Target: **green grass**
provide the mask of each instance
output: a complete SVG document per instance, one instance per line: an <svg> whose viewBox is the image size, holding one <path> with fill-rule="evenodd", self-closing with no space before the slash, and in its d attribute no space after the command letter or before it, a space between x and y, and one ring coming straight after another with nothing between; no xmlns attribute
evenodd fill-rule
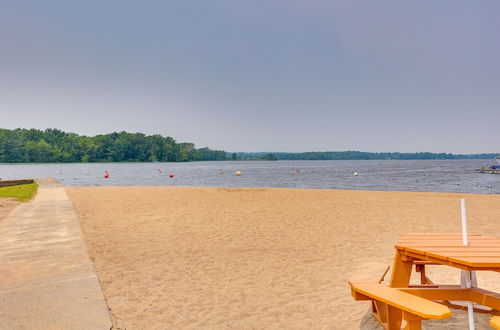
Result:
<svg viewBox="0 0 500 330"><path fill-rule="evenodd" d="M39 186L35 183L31 184L25 184L21 185L4 187L0 187L0 197L7 197L14 198L21 202L25 202L31 200L35 194Z"/></svg>

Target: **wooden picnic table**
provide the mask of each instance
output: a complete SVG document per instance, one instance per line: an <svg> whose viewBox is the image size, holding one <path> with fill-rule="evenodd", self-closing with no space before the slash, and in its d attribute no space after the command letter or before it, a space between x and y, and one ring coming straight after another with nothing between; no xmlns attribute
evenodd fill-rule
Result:
<svg viewBox="0 0 500 330"><path fill-rule="evenodd" d="M353 297L357 300L372 300L372 314L385 329L399 329L403 317L407 321L407 329L421 329L421 320L432 318L439 319L448 317L451 313L445 306L459 308L464 307L455 301L469 301L475 303L474 310L489 313L496 315L500 314L500 294L477 288L475 284L474 271L495 271L500 272L500 239L493 237L476 234L468 234L469 245L464 247L461 233L410 233L402 235L395 246L396 250L389 287L383 285L378 278L371 281L354 276L350 281ZM451 266L466 271L471 271L468 286L434 284L425 274L425 266L430 264ZM421 284L409 284L414 264L416 271L421 272ZM491 320L492 326L496 326L499 320L495 318Z"/></svg>
<svg viewBox="0 0 500 330"><path fill-rule="evenodd" d="M396 252L390 286L393 287L408 287L413 264L421 265L430 264L446 265L465 270L474 271L487 270L500 272L500 238L491 237L478 234L468 234L469 245L464 247L461 233L409 233L401 236L400 240L395 244Z"/></svg>
<svg viewBox="0 0 500 330"><path fill-rule="evenodd" d="M464 306L451 301L473 301L475 311L498 314L500 310L500 294L477 288L474 271L493 271L500 272L500 238L476 234L468 234L469 245L464 247L461 233L409 233L401 236L400 240L395 244L396 251L390 283L390 287L431 300L439 300L449 307L462 308ZM442 285L433 283L425 274L425 268L428 264L449 266L472 272L473 278L470 288L457 285ZM416 270L421 272L421 285L410 285L410 279L413 265L416 265Z"/></svg>

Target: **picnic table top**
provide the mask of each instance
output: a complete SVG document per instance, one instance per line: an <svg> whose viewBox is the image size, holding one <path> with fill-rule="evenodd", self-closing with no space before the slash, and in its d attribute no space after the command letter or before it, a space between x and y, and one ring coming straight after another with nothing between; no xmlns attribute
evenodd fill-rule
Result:
<svg viewBox="0 0 500 330"><path fill-rule="evenodd" d="M404 233L394 247L402 253L402 254L408 256L421 260L463 268L481 270L491 270L500 271L500 238L475 234L468 234L469 245L464 247L461 233Z"/></svg>

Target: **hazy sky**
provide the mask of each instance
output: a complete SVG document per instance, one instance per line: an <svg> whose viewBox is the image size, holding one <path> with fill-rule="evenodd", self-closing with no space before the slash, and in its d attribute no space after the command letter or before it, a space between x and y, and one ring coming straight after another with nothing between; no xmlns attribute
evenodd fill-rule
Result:
<svg viewBox="0 0 500 330"><path fill-rule="evenodd" d="M229 151L305 151L346 150L415 152L420 151L464 153L500 152L500 1L465 0L391 1L252 0L106 1L0 1L0 128L55 128L87 135L123 130L171 136L177 140Z"/></svg>

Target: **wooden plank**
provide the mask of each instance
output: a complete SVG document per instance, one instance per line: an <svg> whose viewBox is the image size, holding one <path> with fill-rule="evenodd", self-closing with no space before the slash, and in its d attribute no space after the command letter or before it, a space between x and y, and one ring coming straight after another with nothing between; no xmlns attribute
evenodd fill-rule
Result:
<svg viewBox="0 0 500 330"><path fill-rule="evenodd" d="M426 251L425 255L433 257L439 257L437 258L443 257L448 258L452 257L458 259L464 257L499 257L499 261L500 259L499 252L493 251L447 251L443 253L442 251L436 251L438 252L430 251Z"/></svg>
<svg viewBox="0 0 500 330"><path fill-rule="evenodd" d="M405 252L401 255L405 260L409 260L411 262L415 263L415 261L433 263L431 264L445 265L465 270L473 270L484 271L484 270L500 272L500 266L496 263L486 262L492 260L470 260L466 261L462 260L451 260L448 258L441 257L441 258L431 256L421 255L410 252ZM485 258L491 258L490 256ZM395 287L401 287L400 285Z"/></svg>
<svg viewBox="0 0 500 330"><path fill-rule="evenodd" d="M398 240L400 241L404 241L423 240L437 240L441 239L458 240L462 239L462 237L458 236L413 236L409 237L402 237ZM471 239L479 239L483 236L472 236Z"/></svg>
<svg viewBox="0 0 500 330"><path fill-rule="evenodd" d="M413 261L413 264L418 265L437 265L437 264L430 261L424 260L425 261L421 260L417 260Z"/></svg>
<svg viewBox="0 0 500 330"><path fill-rule="evenodd" d="M430 232L428 233L405 233L401 235L401 237L412 236L460 236L463 234L459 232ZM474 233L470 233L467 235L472 236L482 236L482 234Z"/></svg>
<svg viewBox="0 0 500 330"><path fill-rule="evenodd" d="M457 246L455 247L434 247L428 252L445 252L464 251L495 251L500 252L500 247L482 246ZM413 249L411 248L407 248L407 250L411 251Z"/></svg>
<svg viewBox="0 0 500 330"><path fill-rule="evenodd" d="M447 232L449 233L443 232L430 232L428 233L405 233L400 236L403 237L422 237L443 236L456 236L461 237L463 233L459 232ZM495 237L493 236L485 235L478 233L468 233L468 236L474 236L491 237Z"/></svg>
<svg viewBox="0 0 500 330"><path fill-rule="evenodd" d="M500 294L493 292L477 288L472 288L471 290L470 288L469 300L473 302L493 308L497 310L500 310Z"/></svg>
<svg viewBox="0 0 500 330"><path fill-rule="evenodd" d="M461 264L459 263L455 263L451 261L447 258L441 257L443 258L438 258L430 256L423 255L410 252L403 252L402 254L404 258L405 257L415 258L420 261L427 261L435 264L446 265L466 270L486 270L483 268L479 267L475 268L468 265ZM496 270L494 269L488 269L491 270Z"/></svg>
<svg viewBox="0 0 500 330"><path fill-rule="evenodd" d="M452 246L464 246L462 242L462 241L440 240L436 240L438 241L418 241L402 243L403 244L397 243L397 245L406 246L438 246L444 244L446 244ZM481 240L477 241L469 241L469 245L466 246L496 246L496 247L500 246L500 241L486 240Z"/></svg>
<svg viewBox="0 0 500 330"><path fill-rule="evenodd" d="M397 241L414 241L439 240L455 240L460 241L462 240L462 236L417 236L399 237L401 238ZM477 236L473 236L469 235L468 238L470 241L487 240L494 240L499 241L500 239L496 237L490 236L482 236L484 235Z"/></svg>
<svg viewBox="0 0 500 330"><path fill-rule="evenodd" d="M491 256L477 257L472 257L468 256L464 257L448 257L437 254L433 255L428 255L410 252L403 252L403 255L425 261L435 262L441 264L450 265L456 267L460 264L462 269L481 268L481 270L485 270L490 267L492 271L497 271L500 267L500 258L498 257L496 258Z"/></svg>
<svg viewBox="0 0 500 330"><path fill-rule="evenodd" d="M398 249L414 248L418 248L425 249L423 248L442 247L458 247L464 245L461 243L445 241L437 241L435 242L416 242L400 244L398 243L394 246ZM500 243L495 243L484 241L470 242L470 247L493 247L500 248Z"/></svg>
<svg viewBox="0 0 500 330"><path fill-rule="evenodd" d="M397 288L401 291L424 298L430 300L469 300L469 289L457 287L449 288L423 288L419 287L417 288Z"/></svg>
<svg viewBox="0 0 500 330"><path fill-rule="evenodd" d="M433 261L438 258L425 255L424 253L416 253L409 251L405 251L400 253L404 256L415 258L418 260L429 261ZM441 265L443 262L447 262L448 259L446 258L440 257L438 261Z"/></svg>
<svg viewBox="0 0 500 330"><path fill-rule="evenodd" d="M423 241L432 240L453 240L462 241L462 233L446 234L437 234L427 233L429 234L407 235L402 235L398 241L398 242L402 242L418 240L418 241L425 240ZM500 238L496 237L477 234L468 234L469 241L486 240L500 241Z"/></svg>
<svg viewBox="0 0 500 330"><path fill-rule="evenodd" d="M396 242L396 245L403 245L401 246L417 244L422 245L426 244L431 246L434 244L439 243L443 243L451 244L449 243L459 246L463 246L463 242L462 240L448 239L439 239L435 240L416 240L400 241ZM469 240L469 245L482 244L500 245L500 240L486 239L482 239L480 240Z"/></svg>
<svg viewBox="0 0 500 330"><path fill-rule="evenodd" d="M500 251L500 246L481 245L471 246L467 247L469 248L457 246L445 244L440 245L428 246L416 246L398 247L397 250L406 251L412 251L418 253L423 253L433 251L431 252L437 251L441 251L443 252L450 251Z"/></svg>
<svg viewBox="0 0 500 330"><path fill-rule="evenodd" d="M459 237L463 236L461 232L456 232L454 233L422 233L406 234L402 234L401 237L434 237L434 236L438 237L442 236L455 237ZM485 235L477 233L468 233L468 236L475 237L495 237L493 236Z"/></svg>
<svg viewBox="0 0 500 330"><path fill-rule="evenodd" d="M500 268L500 257L461 257L459 258L451 257L450 256L449 261L456 263L467 265L473 267L483 267Z"/></svg>
<svg viewBox="0 0 500 330"><path fill-rule="evenodd" d="M375 300L380 301L389 305L423 318L432 319L443 319L452 315L451 311L445 306L441 304L395 289L382 284L360 283L353 283L351 284L353 291L358 292Z"/></svg>
<svg viewBox="0 0 500 330"><path fill-rule="evenodd" d="M424 242L445 241L455 241L461 243L462 243L462 238L460 237L423 237L421 238L408 238L400 239L399 238L398 243L419 242ZM470 237L468 238L469 242L483 241L496 242L500 242L500 239L494 237L480 236L478 237Z"/></svg>

